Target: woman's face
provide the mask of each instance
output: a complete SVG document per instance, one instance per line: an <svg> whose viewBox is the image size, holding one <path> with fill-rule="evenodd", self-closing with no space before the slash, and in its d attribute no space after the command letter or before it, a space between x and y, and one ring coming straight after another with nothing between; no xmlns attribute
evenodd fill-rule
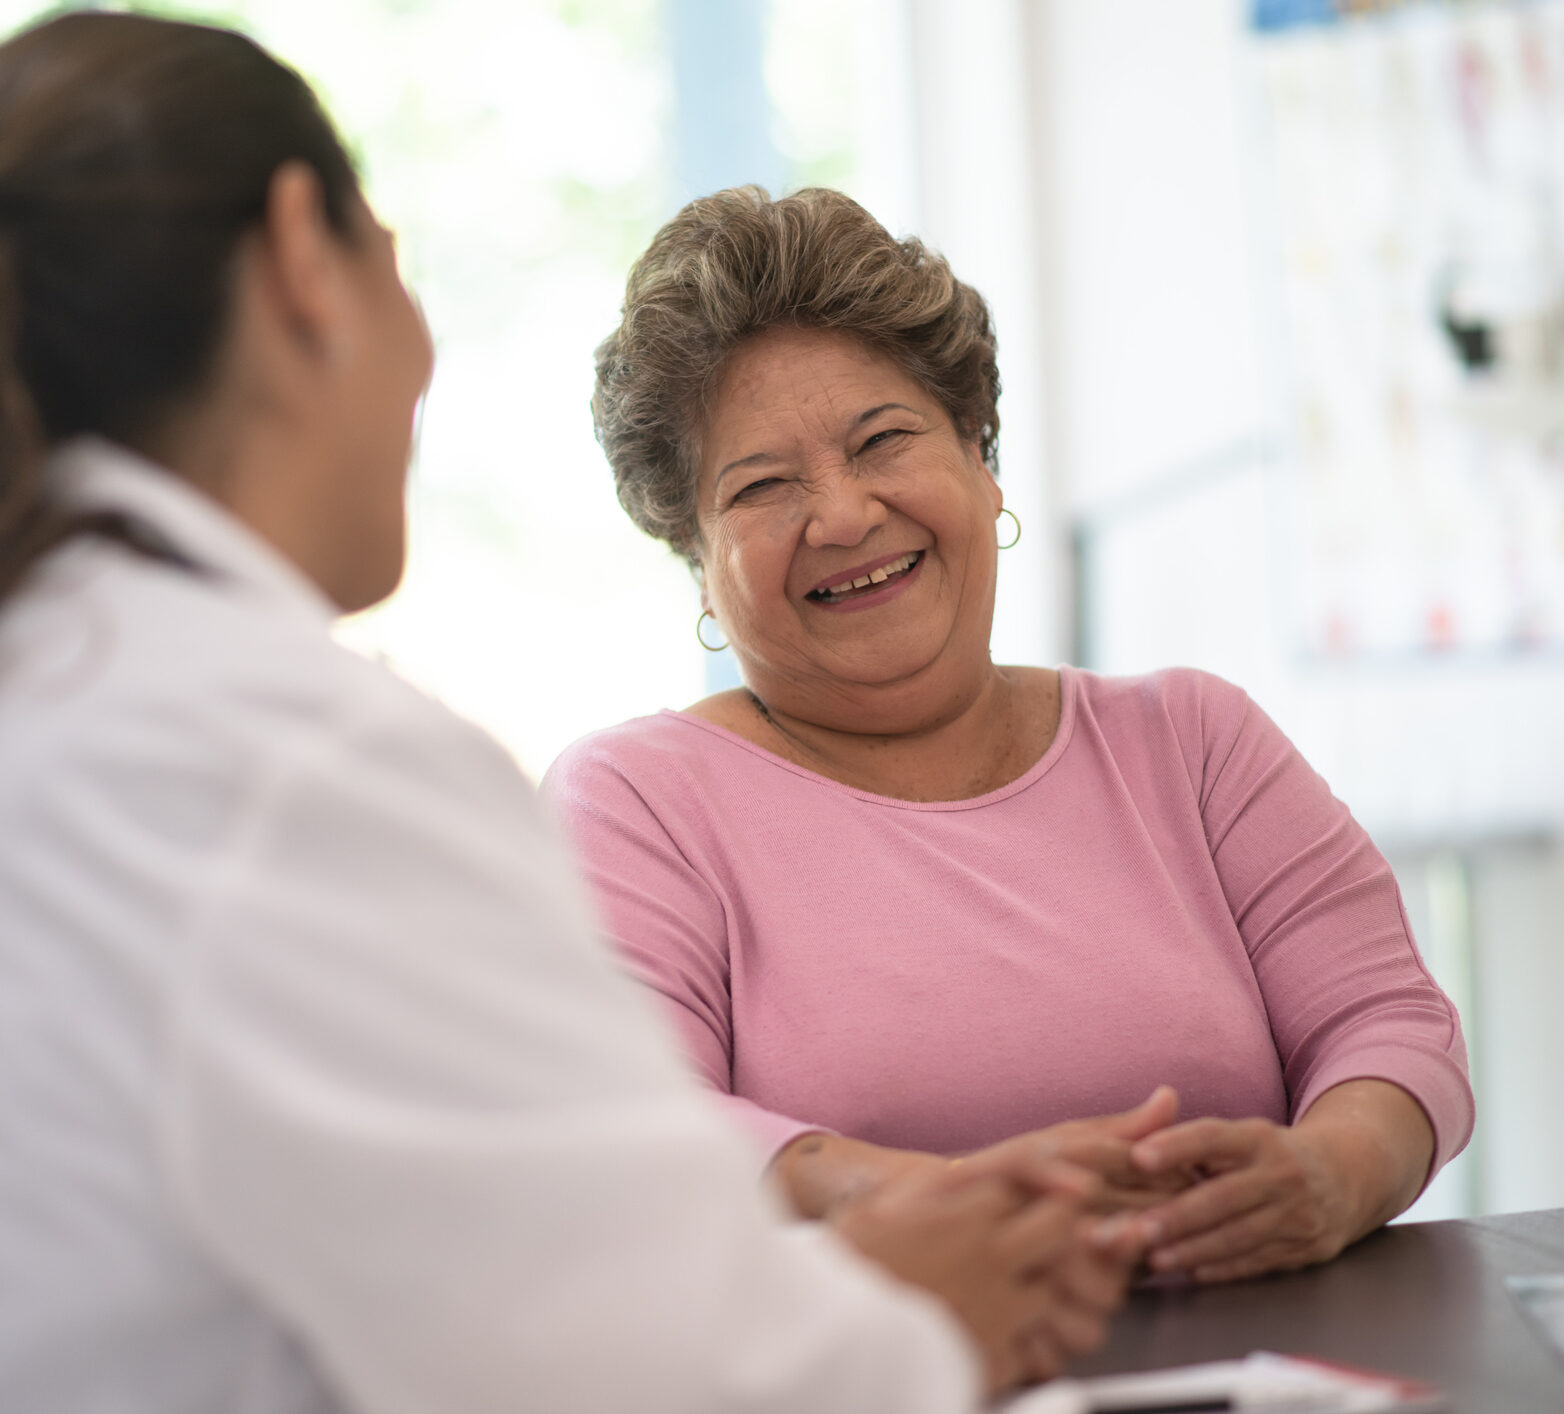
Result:
<svg viewBox="0 0 1564 1414"><path fill-rule="evenodd" d="M987 667L997 557L995 524L1002 497L975 444L960 435L939 403L892 360L849 335L830 331L777 327L741 345L722 375L704 431L697 491L704 599L740 660L747 681L763 702L808 720L852 730L874 730L876 711L917 714L925 698L962 690Z"/></svg>
<svg viewBox="0 0 1564 1414"><path fill-rule="evenodd" d="M342 431L335 480L343 524L355 527L343 542L354 560L342 569L351 587L337 597L347 609L363 608L391 594L400 579L405 563L405 487L417 409L432 372L432 348L424 319L400 278L393 236L364 205L354 215L355 228L346 252L348 280L354 294L337 386L332 389L336 424Z"/></svg>

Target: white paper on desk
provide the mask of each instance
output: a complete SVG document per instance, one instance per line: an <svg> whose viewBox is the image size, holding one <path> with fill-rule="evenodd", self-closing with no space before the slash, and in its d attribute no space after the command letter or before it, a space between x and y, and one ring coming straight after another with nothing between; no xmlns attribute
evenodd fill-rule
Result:
<svg viewBox="0 0 1564 1414"><path fill-rule="evenodd" d="M1401 1414L1445 1409L1442 1393L1425 1384L1264 1352L1254 1352L1244 1359L1198 1364L1130 1375L1099 1377L1081 1380L1061 1379L1017 1397L1004 1406L1004 1414L1101 1414L1105 1411L1227 1400L1232 1409L1297 1414L1369 1414L1373 1411L1396 1411Z"/></svg>

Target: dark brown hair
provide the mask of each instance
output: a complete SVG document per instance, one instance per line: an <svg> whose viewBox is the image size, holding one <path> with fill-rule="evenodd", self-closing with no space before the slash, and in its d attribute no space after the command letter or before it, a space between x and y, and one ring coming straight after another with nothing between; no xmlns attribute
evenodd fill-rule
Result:
<svg viewBox="0 0 1564 1414"><path fill-rule="evenodd" d="M0 45L0 600L48 549L81 530L122 534L113 519L72 517L53 504L42 471L45 450L66 437L91 432L135 448L203 386L225 330L234 254L241 236L263 216L271 176L287 160L306 161L320 177L326 219L346 237L359 185L340 141L304 80L245 37L222 29L126 14L73 13L48 21Z"/></svg>
<svg viewBox="0 0 1564 1414"><path fill-rule="evenodd" d="M813 187L773 201L760 187L746 185L691 202L660 230L629 275L621 325L598 349L593 412L597 435L612 467L620 502L636 524L697 564L700 552L695 499L699 442L708 399L730 356L742 341L772 326L788 324L847 332L892 358L939 402L961 435L976 443L987 466L997 471L999 381L993 332L983 297L954 277L945 259L915 239L896 240L862 207L840 192Z"/></svg>

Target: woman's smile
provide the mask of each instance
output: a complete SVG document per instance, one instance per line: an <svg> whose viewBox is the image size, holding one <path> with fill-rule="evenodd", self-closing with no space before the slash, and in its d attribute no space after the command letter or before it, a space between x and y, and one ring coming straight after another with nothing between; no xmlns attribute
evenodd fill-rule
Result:
<svg viewBox="0 0 1564 1414"><path fill-rule="evenodd" d="M924 558L924 551L913 551L841 572L839 576L805 595L806 600L819 607L836 612L854 611L878 606L895 597L915 579Z"/></svg>

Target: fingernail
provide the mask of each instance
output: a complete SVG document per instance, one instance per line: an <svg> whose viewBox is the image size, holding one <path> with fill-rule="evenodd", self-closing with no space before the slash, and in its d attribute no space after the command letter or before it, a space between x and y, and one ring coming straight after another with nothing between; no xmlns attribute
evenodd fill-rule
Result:
<svg viewBox="0 0 1564 1414"><path fill-rule="evenodd" d="M1090 1235L1090 1240L1093 1246L1104 1249L1112 1247L1119 1241L1129 1225L1129 1220L1122 1216L1115 1216L1107 1219L1095 1226Z"/></svg>

